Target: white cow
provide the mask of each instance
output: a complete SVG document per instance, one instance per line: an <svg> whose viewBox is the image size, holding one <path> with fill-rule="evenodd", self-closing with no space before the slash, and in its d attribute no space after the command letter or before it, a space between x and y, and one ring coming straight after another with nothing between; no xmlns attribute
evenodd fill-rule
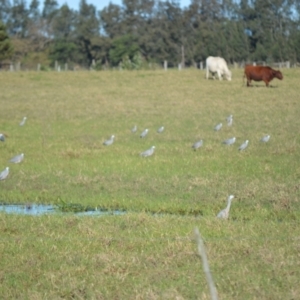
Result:
<svg viewBox="0 0 300 300"><path fill-rule="evenodd" d="M213 77L214 80L216 78L214 77L215 73L217 73L220 81L221 79L222 81L222 76L226 79L230 81L231 81L231 76L232 78L231 72L228 68L226 61L223 58L219 57L215 57L209 56L206 60L206 79L210 78L209 77L209 72L212 73Z"/></svg>

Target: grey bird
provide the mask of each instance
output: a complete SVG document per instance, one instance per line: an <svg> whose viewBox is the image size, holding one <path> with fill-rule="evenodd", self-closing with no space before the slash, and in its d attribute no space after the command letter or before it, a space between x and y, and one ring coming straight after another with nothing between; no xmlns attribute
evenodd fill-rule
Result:
<svg viewBox="0 0 300 300"><path fill-rule="evenodd" d="M266 135L262 137L260 141L264 143L267 143L269 141L270 137L270 135Z"/></svg>
<svg viewBox="0 0 300 300"><path fill-rule="evenodd" d="M160 126L162 127L158 128L157 132L160 133L162 133L164 130L164 126Z"/></svg>
<svg viewBox="0 0 300 300"><path fill-rule="evenodd" d="M233 115L230 115L226 118L227 122L227 126L232 126L233 120Z"/></svg>
<svg viewBox="0 0 300 300"><path fill-rule="evenodd" d="M248 145L249 141L247 139L243 144L242 143L238 149L240 151L242 151L246 149Z"/></svg>
<svg viewBox="0 0 300 300"><path fill-rule="evenodd" d="M135 133L137 130L137 126L135 125L131 130L132 133Z"/></svg>
<svg viewBox="0 0 300 300"><path fill-rule="evenodd" d="M6 179L9 173L9 167L6 167L0 174L0 180L2 180Z"/></svg>
<svg viewBox="0 0 300 300"><path fill-rule="evenodd" d="M5 141L5 137L4 134L0 133L0 139L3 143Z"/></svg>
<svg viewBox="0 0 300 300"><path fill-rule="evenodd" d="M19 163L23 161L24 157L24 153L22 153L10 159L10 162L15 163Z"/></svg>
<svg viewBox="0 0 300 300"><path fill-rule="evenodd" d="M223 140L223 144L230 145L234 144L236 140L236 139L237 138L233 137L228 139L224 141Z"/></svg>
<svg viewBox="0 0 300 300"><path fill-rule="evenodd" d="M219 218L224 219L228 219L229 215L230 208L232 199L234 198L234 195L230 195L227 200L227 207L219 212L217 216Z"/></svg>
<svg viewBox="0 0 300 300"><path fill-rule="evenodd" d="M141 155L139 156L146 157L153 155L155 147L156 146L152 146L151 148L139 154Z"/></svg>
<svg viewBox="0 0 300 300"><path fill-rule="evenodd" d="M147 135L149 130L147 129L146 129L141 133L140 138L143 138Z"/></svg>
<svg viewBox="0 0 300 300"><path fill-rule="evenodd" d="M202 139L196 142L192 145L192 148L195 150L201 147L202 147L203 143L203 140Z"/></svg>
<svg viewBox="0 0 300 300"><path fill-rule="evenodd" d="M24 117L20 123L19 122L19 126L24 126L27 119L27 117Z"/></svg>
<svg viewBox="0 0 300 300"><path fill-rule="evenodd" d="M214 128L215 131L219 131L222 127L222 123L218 123L220 124L217 124Z"/></svg>
<svg viewBox="0 0 300 300"><path fill-rule="evenodd" d="M114 140L114 136L115 137L113 134L110 138L111 139L109 139L104 142L103 141L103 145L109 146L109 145L113 144Z"/></svg>

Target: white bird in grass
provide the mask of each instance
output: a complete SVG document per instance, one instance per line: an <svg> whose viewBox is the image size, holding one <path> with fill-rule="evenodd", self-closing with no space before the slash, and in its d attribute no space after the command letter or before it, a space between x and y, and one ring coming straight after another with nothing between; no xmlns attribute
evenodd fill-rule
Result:
<svg viewBox="0 0 300 300"><path fill-rule="evenodd" d="M218 218L227 219L228 219L229 215L230 208L232 199L234 198L234 195L230 195L227 200L228 202L227 207L219 212L217 216Z"/></svg>
<svg viewBox="0 0 300 300"><path fill-rule="evenodd" d="M3 143L5 141L5 137L4 134L0 133L0 139Z"/></svg>
<svg viewBox="0 0 300 300"><path fill-rule="evenodd" d="M269 141L270 137L270 135L266 135L262 137L260 141L266 143Z"/></svg>
<svg viewBox="0 0 300 300"><path fill-rule="evenodd" d="M139 156L146 157L153 155L155 147L156 146L152 146L151 148L139 154L141 155Z"/></svg>
<svg viewBox="0 0 300 300"><path fill-rule="evenodd" d="M233 120L233 115L230 115L226 118L227 122L227 126L232 126Z"/></svg>
<svg viewBox="0 0 300 300"><path fill-rule="evenodd" d="M141 133L140 138L143 138L147 135L149 130L147 129L146 129Z"/></svg>
<svg viewBox="0 0 300 300"><path fill-rule="evenodd" d="M162 127L158 128L157 132L160 133L162 133L164 130L164 126L160 126Z"/></svg>
<svg viewBox="0 0 300 300"><path fill-rule="evenodd" d="M243 144L242 143L238 149L240 151L242 151L246 149L248 145L249 141L247 139Z"/></svg>
<svg viewBox="0 0 300 300"><path fill-rule="evenodd" d="M223 140L223 144L230 145L234 144L236 140L236 139L237 138L233 137L228 139L224 141Z"/></svg>
<svg viewBox="0 0 300 300"><path fill-rule="evenodd" d="M135 133L137 130L137 126L135 125L131 130L132 133Z"/></svg>
<svg viewBox="0 0 300 300"><path fill-rule="evenodd" d="M27 117L22 118L24 119L19 123L19 126L24 126L27 119Z"/></svg>
<svg viewBox="0 0 300 300"><path fill-rule="evenodd" d="M9 173L9 167L6 167L0 174L0 180L2 180L6 179Z"/></svg>
<svg viewBox="0 0 300 300"><path fill-rule="evenodd" d="M110 138L111 139L109 139L104 142L103 141L103 145L109 146L109 145L113 144L114 140L114 136L115 137L113 134Z"/></svg>
<svg viewBox="0 0 300 300"><path fill-rule="evenodd" d="M202 147L203 143L203 140L200 140L196 142L192 145L193 150L194 149L195 150L201 147Z"/></svg>
<svg viewBox="0 0 300 300"><path fill-rule="evenodd" d="M215 131L219 131L222 127L222 123L218 123L220 124L217 124L214 128Z"/></svg>
<svg viewBox="0 0 300 300"><path fill-rule="evenodd" d="M15 163L19 163L23 161L24 157L24 153L22 153L10 159L10 162Z"/></svg>

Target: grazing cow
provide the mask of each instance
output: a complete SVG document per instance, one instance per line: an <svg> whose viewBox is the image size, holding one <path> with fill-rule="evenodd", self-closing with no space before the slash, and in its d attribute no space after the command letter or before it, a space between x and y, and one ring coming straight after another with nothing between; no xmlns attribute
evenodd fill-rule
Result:
<svg viewBox="0 0 300 300"><path fill-rule="evenodd" d="M247 65L245 66L244 75L244 79L246 76L247 80L247 85L249 88L251 81L251 80L258 81L264 81L267 87L269 86L269 82L275 78L277 78L281 80L283 79L283 75L282 74L279 70L275 70L270 67L266 66L257 66Z"/></svg>
<svg viewBox="0 0 300 300"><path fill-rule="evenodd" d="M216 78L214 77L215 73L217 73L220 81L221 79L222 81L222 76L226 79L230 81L232 76L231 72L228 68L226 61L223 58L219 57L215 57L209 56L206 60L206 79L210 78L209 77L209 73L212 73L213 77L214 80Z"/></svg>

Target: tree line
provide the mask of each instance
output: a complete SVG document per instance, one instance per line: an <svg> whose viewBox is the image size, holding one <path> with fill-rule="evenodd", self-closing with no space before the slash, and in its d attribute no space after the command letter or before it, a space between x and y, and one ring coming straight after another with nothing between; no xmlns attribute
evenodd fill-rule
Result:
<svg viewBox="0 0 300 300"><path fill-rule="evenodd" d="M52 65L56 62L89 66L93 63L96 68L122 66L126 68L138 68L145 64L161 64L167 60L170 67L179 64L189 66L204 60L210 55L224 57L228 62L253 61L264 61L268 63L289 60L294 63L300 60L300 33L300 0L191 0L189 7L181 8L178 1L144 0L123 0L122 5L110 4L99 11L85 0L80 0L78 10L73 10L66 4L59 6L56 0L46 0L42 3L37 0L33 0L29 3L24 0L0 0L0 61L6 59L28 63L39 62L46 66Z"/></svg>

